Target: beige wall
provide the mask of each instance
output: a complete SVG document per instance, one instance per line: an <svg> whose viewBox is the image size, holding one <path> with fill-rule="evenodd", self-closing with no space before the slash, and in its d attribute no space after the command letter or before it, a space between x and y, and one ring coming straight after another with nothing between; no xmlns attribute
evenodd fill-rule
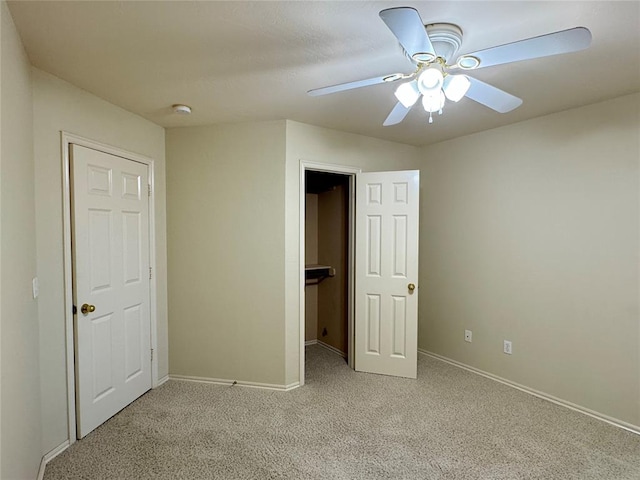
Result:
<svg viewBox="0 0 640 480"><path fill-rule="evenodd" d="M632 424L640 425L639 225L640 93L429 146L423 149L420 255L420 347ZM513 355L502 354L503 338L513 341ZM473 330L473 343L464 343L464 328Z"/></svg>
<svg viewBox="0 0 640 480"><path fill-rule="evenodd" d="M284 189L285 121L191 128L167 129L169 305L170 370L172 374L284 385Z"/></svg>
<svg viewBox="0 0 640 480"><path fill-rule="evenodd" d="M2 205L1 196L2 188L2 137L3 135L2 124L2 60L1 46L5 42L1 42L3 27L3 18L6 14L7 8L5 2L1 0L0 5L0 217L1 219ZM2 367L2 362L1 347L2 337L1 333L2 327L2 309L1 305L2 293L2 286L1 274L0 275L0 377L1 379ZM2 431L2 416L1 412L2 398L1 380L0 382L0 432ZM1 272L2 256L1 252L2 248L2 235L1 220L0 222L0 272ZM0 434L0 476L2 471L2 435Z"/></svg>
<svg viewBox="0 0 640 480"><path fill-rule="evenodd" d="M0 310L2 319L1 370L2 395L1 400L1 479L36 479L41 456L41 439L38 310L38 303L32 298L31 281L36 275L36 251L34 187L33 125L32 96L29 63L4 0L0 3L1 17L1 108L1 177L0 223L2 227L0 240L2 263L1 277L2 293Z"/></svg>
<svg viewBox="0 0 640 480"><path fill-rule="evenodd" d="M295 384L299 380L300 326L299 295L300 291L299 224L301 207L299 194L300 160L359 167L365 170L392 170L417 168L418 148L286 121L171 129L167 132L169 296L170 372L176 375L287 385Z"/></svg>
<svg viewBox="0 0 640 480"><path fill-rule="evenodd" d="M286 380L288 384L297 382L299 378L300 358L300 249L300 208L304 208L300 203L300 161L328 164L335 164L360 168L365 171L405 170L418 168L419 151L417 147L322 128L291 121L286 121L286 174L285 197L286 204L285 217L285 254Z"/></svg>
<svg viewBox="0 0 640 480"><path fill-rule="evenodd" d="M1 190L2 180L2 138L3 134L2 125L2 96L1 92L2 88L2 59L1 46L4 42L1 42L0 45L0 219L2 212ZM2 299L1 274L0 275L0 378L2 370L1 346L2 338L1 334L2 316L1 297ZM3 18L7 9L5 2L3 0L0 4L0 41L1 41L3 28ZM0 432L2 431L2 417L1 410L2 400L2 395L1 380L0 382ZM2 435L0 434L0 476L2 471ZM1 222L0 223L0 272L2 271L1 268L2 233Z"/></svg>
<svg viewBox="0 0 640 480"><path fill-rule="evenodd" d="M67 438L67 403L63 266L62 184L61 144L60 132L65 131L132 152L148 156L155 160L155 185L158 353L158 374L162 377L168 373L166 286L165 155L164 129L37 69L33 69L35 179L38 270L40 282L39 315L40 339L40 368L42 383L43 452L48 452Z"/></svg>
<svg viewBox="0 0 640 480"><path fill-rule="evenodd" d="M306 210L305 215L305 264L318 264L318 195L307 193L306 196L305 206ZM310 283L305 286L305 341L317 340L318 316L318 285L314 283Z"/></svg>

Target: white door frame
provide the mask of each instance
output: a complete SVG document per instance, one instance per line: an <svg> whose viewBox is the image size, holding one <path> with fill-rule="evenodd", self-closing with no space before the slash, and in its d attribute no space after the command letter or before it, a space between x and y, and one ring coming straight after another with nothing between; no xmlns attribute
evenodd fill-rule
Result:
<svg viewBox="0 0 640 480"><path fill-rule="evenodd" d="M300 160L299 203L299 209L300 219L299 223L300 231L299 283L300 353L299 385L303 386L305 382L305 330L306 326L305 289L305 254L306 184L306 172L310 171L334 173L349 176L349 195L348 230L349 234L347 268L347 283L348 293L347 297L348 345L348 363L351 368L355 368L354 359L354 314L355 244L354 240L355 226L355 175L361 172L361 168L333 164L317 163Z"/></svg>
<svg viewBox="0 0 640 480"><path fill-rule="evenodd" d="M71 238L72 240L71 206L70 157L69 153L70 145L74 144L103 152L147 165L149 169L150 194L149 203L149 244L150 266L153 273L150 283L151 348L154 353L151 363L152 389L158 386L157 334L156 289L155 217L154 200L154 159L107 145L66 132L61 131L61 147L63 186L63 208L64 290L66 349L68 415L68 431L69 443L73 444L77 440L76 419L76 373L74 357L74 347L75 343L73 314L72 259Z"/></svg>

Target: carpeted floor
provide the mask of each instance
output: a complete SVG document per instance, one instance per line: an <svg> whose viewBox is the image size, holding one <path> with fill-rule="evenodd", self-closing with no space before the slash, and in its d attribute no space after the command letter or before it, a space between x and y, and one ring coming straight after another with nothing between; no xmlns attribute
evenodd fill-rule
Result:
<svg viewBox="0 0 640 480"><path fill-rule="evenodd" d="M290 392L278 392L239 387L172 381L150 392L53 460L46 468L44 480L65 479L310 479L370 480L387 479L546 479L640 479L640 436L631 433L420 354L417 381L352 372L341 357L317 346L307 347L307 386Z"/></svg>

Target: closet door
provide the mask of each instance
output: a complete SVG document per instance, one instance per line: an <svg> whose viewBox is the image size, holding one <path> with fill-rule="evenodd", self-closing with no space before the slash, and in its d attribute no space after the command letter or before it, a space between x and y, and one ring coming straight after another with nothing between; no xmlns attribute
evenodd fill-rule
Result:
<svg viewBox="0 0 640 480"><path fill-rule="evenodd" d="M72 171L74 300L77 310L75 321L78 415L78 437L84 436L151 388L149 229L148 167L140 163L77 145L72 145L71 154Z"/></svg>
<svg viewBox="0 0 640 480"><path fill-rule="evenodd" d="M355 369L359 371L405 377L416 378L417 372L418 238L419 188L419 171L361 173L357 175L356 196L356 258L355 307Z"/></svg>

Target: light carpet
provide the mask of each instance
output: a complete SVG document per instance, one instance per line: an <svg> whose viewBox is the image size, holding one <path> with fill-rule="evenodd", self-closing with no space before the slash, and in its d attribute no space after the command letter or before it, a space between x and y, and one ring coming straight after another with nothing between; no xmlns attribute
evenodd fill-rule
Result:
<svg viewBox="0 0 640 480"><path fill-rule="evenodd" d="M307 385L287 393L247 388L174 381L152 390L52 461L46 468L45 479L307 479L312 480L393 479L581 479L640 479L640 436L631 433L426 356L419 355L418 381L353 372L342 358L317 345L307 347Z"/></svg>

